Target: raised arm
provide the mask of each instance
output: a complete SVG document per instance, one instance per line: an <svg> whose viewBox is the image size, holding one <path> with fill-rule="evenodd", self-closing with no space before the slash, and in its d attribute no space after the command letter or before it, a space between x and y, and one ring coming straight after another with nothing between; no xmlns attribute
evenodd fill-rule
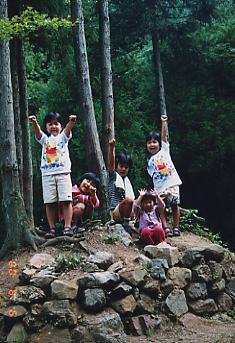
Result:
<svg viewBox="0 0 235 343"><path fill-rule="evenodd" d="M109 151L108 156L109 160L108 165L108 169L109 173L113 173L115 170L115 139L113 139L109 141Z"/></svg>
<svg viewBox="0 0 235 343"><path fill-rule="evenodd" d="M68 137L70 136L71 131L75 124L77 117L76 115L70 115L69 117L69 121L65 127L64 130L65 135Z"/></svg>
<svg viewBox="0 0 235 343"><path fill-rule="evenodd" d="M167 115L162 115L161 118L162 123L161 134L161 140L165 142L166 144L168 141L168 125L167 121L168 119Z"/></svg>
<svg viewBox="0 0 235 343"><path fill-rule="evenodd" d="M32 115L28 117L32 124L33 130L34 128L36 138L39 140L41 139L42 135L42 131L38 122L35 115Z"/></svg>
<svg viewBox="0 0 235 343"><path fill-rule="evenodd" d="M158 207L163 208L165 207L165 204L161 197L160 197L155 189L153 190L151 190L151 194L155 197Z"/></svg>
<svg viewBox="0 0 235 343"><path fill-rule="evenodd" d="M134 201L134 204L138 206L140 206L143 196L147 193L147 190L145 189L142 189L138 190L139 194L138 198Z"/></svg>

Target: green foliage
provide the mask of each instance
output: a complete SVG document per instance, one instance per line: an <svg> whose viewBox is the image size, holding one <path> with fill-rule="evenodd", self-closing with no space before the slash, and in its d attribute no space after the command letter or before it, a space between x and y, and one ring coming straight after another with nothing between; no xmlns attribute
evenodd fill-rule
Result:
<svg viewBox="0 0 235 343"><path fill-rule="evenodd" d="M104 234L102 237L102 242L103 240L105 244L113 244L120 239L119 238L115 233L111 233L109 234Z"/></svg>
<svg viewBox="0 0 235 343"><path fill-rule="evenodd" d="M31 7L27 7L20 15L16 15L12 18L0 19L0 38L5 40L9 40L13 38L20 37L28 37L30 33L37 31L40 29L50 29L57 30L60 28L69 28L73 25L71 21L67 19L63 18L59 18L55 17L51 18L46 14L41 14L35 10Z"/></svg>
<svg viewBox="0 0 235 343"><path fill-rule="evenodd" d="M152 261L151 260L149 261L144 261L141 263L141 267L149 274L150 274L150 275L154 273L154 270Z"/></svg>
<svg viewBox="0 0 235 343"><path fill-rule="evenodd" d="M58 259L57 257L54 263L55 269L55 270L59 272L63 272L67 270L70 270L77 269L82 266L84 262L84 258L76 253L70 253L67 255L59 255Z"/></svg>
<svg viewBox="0 0 235 343"><path fill-rule="evenodd" d="M193 208L186 213L181 214L180 219L180 227L182 231L194 232L196 234L200 236L208 238L212 243L222 245L227 248L227 244L224 243L221 238L219 233L214 233L212 232L201 224L197 222L195 215L199 212Z"/></svg>

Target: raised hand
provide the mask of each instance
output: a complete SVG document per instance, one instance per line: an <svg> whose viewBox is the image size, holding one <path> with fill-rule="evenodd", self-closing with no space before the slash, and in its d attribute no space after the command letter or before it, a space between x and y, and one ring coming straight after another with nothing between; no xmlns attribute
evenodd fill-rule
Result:
<svg viewBox="0 0 235 343"><path fill-rule="evenodd" d="M109 145L110 147L114 147L116 142L114 138L109 141Z"/></svg>
<svg viewBox="0 0 235 343"><path fill-rule="evenodd" d="M27 118L32 122L38 121L37 120L35 115L31 115Z"/></svg>
<svg viewBox="0 0 235 343"><path fill-rule="evenodd" d="M156 190L157 189L153 189L149 192L151 192L152 196L156 197L155 198L160 196L158 194Z"/></svg>
<svg viewBox="0 0 235 343"><path fill-rule="evenodd" d="M166 115L161 115L161 121L163 121L163 122L168 120L168 116Z"/></svg>
<svg viewBox="0 0 235 343"><path fill-rule="evenodd" d="M69 121L75 122L77 118L77 115L70 115L69 117Z"/></svg>
<svg viewBox="0 0 235 343"><path fill-rule="evenodd" d="M140 198L141 197L143 197L147 192L147 190L145 188L143 189L138 190Z"/></svg>

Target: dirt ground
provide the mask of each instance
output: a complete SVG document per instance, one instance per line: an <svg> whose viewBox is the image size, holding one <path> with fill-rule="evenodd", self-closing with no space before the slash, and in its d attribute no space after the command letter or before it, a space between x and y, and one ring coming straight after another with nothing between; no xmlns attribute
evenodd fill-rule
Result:
<svg viewBox="0 0 235 343"><path fill-rule="evenodd" d="M144 343L148 342L167 343L235 343L235 321L230 317L223 315L211 318L202 318L187 312L176 324L168 323L164 323L157 332L149 332L148 336L135 337L129 336L129 343ZM68 254L71 250L85 256L96 251L105 251L112 252L122 263L124 267L126 266L130 267L135 265L134 259L143 252L142 248L136 244L126 247L118 241L111 244L106 244L104 238L105 232L105 228L98 228L95 230L85 232L85 239L81 244L59 244L55 246L37 249L39 253L46 253L50 254L56 258L61 254ZM23 249L18 253L0 261L0 308L8 297L8 292L18 283L20 272L35 252L29 249ZM177 246L181 252L190 247L202 247L210 242L205 238L197 236L194 233L182 233L181 237L170 238L169 243L173 246ZM80 272L74 270L62 275L64 279L73 279L77 277ZM16 275L10 275L9 270L9 263L14 260L17 262Z"/></svg>

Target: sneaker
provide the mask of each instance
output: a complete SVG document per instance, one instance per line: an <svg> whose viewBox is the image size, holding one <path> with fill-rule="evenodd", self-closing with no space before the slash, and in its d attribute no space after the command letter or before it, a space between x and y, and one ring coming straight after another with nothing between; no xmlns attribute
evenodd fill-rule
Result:
<svg viewBox="0 0 235 343"><path fill-rule="evenodd" d="M46 233L45 238L49 238L48 239L56 237L55 236L55 228L51 228L49 231L49 232Z"/></svg>
<svg viewBox="0 0 235 343"><path fill-rule="evenodd" d="M73 236L73 229L70 227L65 227L63 231L63 235L68 236Z"/></svg>
<svg viewBox="0 0 235 343"><path fill-rule="evenodd" d="M178 227L174 227L173 230L173 236L180 236L181 234L181 233Z"/></svg>

